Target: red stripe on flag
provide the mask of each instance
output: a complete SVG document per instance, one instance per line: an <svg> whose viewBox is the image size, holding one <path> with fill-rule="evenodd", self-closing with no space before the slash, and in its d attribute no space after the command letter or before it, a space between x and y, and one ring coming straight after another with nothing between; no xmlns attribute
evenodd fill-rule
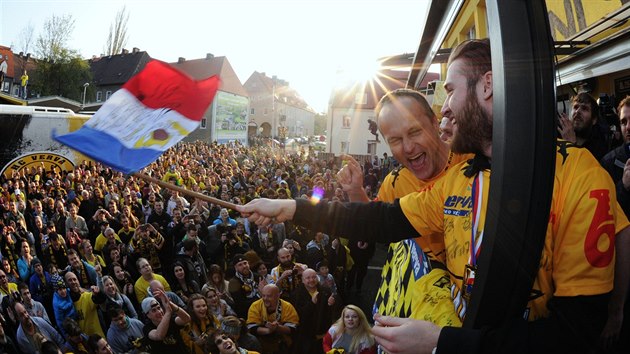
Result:
<svg viewBox="0 0 630 354"><path fill-rule="evenodd" d="M186 74L161 61L151 60L142 71L130 79L123 87L133 94L146 107L154 109L169 108L192 120L200 121L212 101L220 83L220 79L216 75L206 79L197 81Z"/></svg>

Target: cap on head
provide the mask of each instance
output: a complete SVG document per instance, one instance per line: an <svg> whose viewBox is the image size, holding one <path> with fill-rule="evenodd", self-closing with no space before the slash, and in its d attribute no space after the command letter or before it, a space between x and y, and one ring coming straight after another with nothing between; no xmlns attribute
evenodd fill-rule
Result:
<svg viewBox="0 0 630 354"><path fill-rule="evenodd" d="M153 306L158 305L159 307L159 303L155 298L149 297L148 297L144 299L141 304L142 310L144 314L148 314Z"/></svg>
<svg viewBox="0 0 630 354"><path fill-rule="evenodd" d="M245 261L248 259L242 254L237 254L233 257L232 261L232 265L235 266L239 263L243 261Z"/></svg>

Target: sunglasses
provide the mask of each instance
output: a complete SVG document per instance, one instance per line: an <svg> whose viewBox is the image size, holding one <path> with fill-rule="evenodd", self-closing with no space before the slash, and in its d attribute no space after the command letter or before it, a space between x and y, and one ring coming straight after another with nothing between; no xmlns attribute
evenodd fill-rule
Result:
<svg viewBox="0 0 630 354"><path fill-rule="evenodd" d="M226 335L221 335L221 336L216 338L214 342L214 343L216 346L220 346L223 342L229 339L230 338Z"/></svg>

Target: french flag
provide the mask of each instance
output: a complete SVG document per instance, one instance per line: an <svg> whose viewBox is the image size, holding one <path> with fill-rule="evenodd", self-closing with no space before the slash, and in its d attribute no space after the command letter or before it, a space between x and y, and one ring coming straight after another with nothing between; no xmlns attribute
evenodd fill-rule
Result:
<svg viewBox="0 0 630 354"><path fill-rule="evenodd" d="M138 171L157 159L163 152L173 146L198 127L204 114L212 102L220 83L219 77L215 76L197 81L164 62L154 60L149 62L143 70L133 77L111 96L99 110L79 130L65 135L53 136L55 140L72 148L95 160L128 174Z"/></svg>

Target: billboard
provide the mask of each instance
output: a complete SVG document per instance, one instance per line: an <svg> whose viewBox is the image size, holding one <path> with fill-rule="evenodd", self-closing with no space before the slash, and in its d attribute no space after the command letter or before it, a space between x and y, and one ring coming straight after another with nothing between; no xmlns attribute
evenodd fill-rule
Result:
<svg viewBox="0 0 630 354"><path fill-rule="evenodd" d="M243 144L247 144L248 109L249 101L247 97L241 96L226 92L219 91L214 100L215 113L214 128L214 140L220 143L225 143L236 140L240 140Z"/></svg>

